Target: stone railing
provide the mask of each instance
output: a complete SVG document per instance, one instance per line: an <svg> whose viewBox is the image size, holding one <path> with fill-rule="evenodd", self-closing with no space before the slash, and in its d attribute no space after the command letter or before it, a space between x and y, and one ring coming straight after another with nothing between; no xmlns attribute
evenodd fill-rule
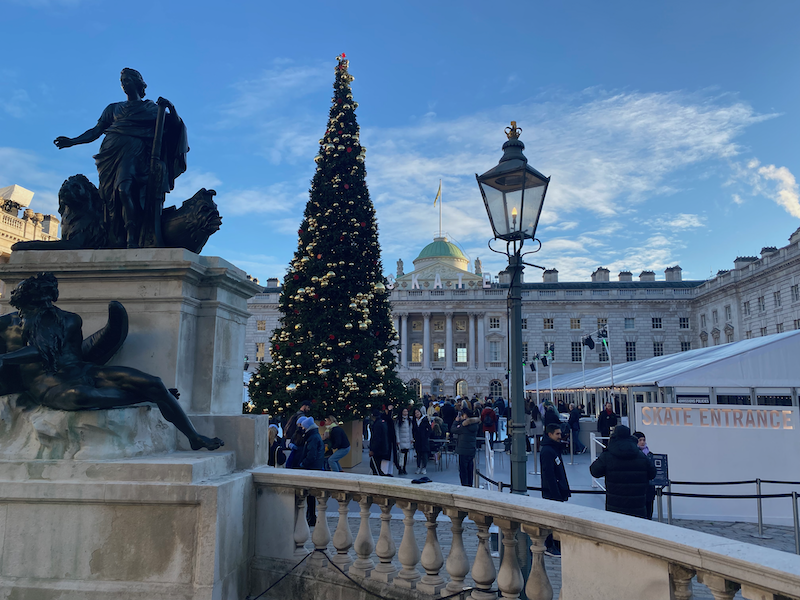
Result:
<svg viewBox="0 0 800 600"><path fill-rule="evenodd" d="M739 589L745 599L780 600L800 598L800 557L680 528L572 504L436 483L415 485L408 481L367 476L265 468L252 471L256 490L255 556L251 568L251 594L260 594L314 550L303 569L296 569L269 598L367 598L372 594L399 599L459 596L476 600L519 597L523 589L529 600L552 600L554 591L544 562L545 538L552 533L561 544L560 600L620 599L691 600L695 584L716 600L732 599ZM494 524L502 531L502 557L497 568L490 551L490 527ZM307 496L316 496L317 523L311 535L306 519ZM403 533L397 541L391 527L391 510L396 506L403 512ZM333 534L325 516L329 498L338 500L338 520ZM361 509L355 539L348 520L348 505L355 500ZM424 516L426 532L421 552L414 529L418 511ZM380 530L376 542L369 522L372 507L380 509ZM520 564L526 560L528 542L532 554L530 573L525 581ZM476 527L477 542L464 537L466 518L471 532ZM439 534L452 537L445 556ZM438 518L442 513L450 519L449 527ZM336 568L350 576L349 582ZM469 557L467 547L476 548Z"/></svg>

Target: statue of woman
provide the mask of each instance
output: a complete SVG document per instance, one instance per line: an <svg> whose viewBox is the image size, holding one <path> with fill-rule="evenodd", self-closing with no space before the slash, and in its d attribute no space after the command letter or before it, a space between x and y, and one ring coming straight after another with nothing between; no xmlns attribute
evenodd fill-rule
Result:
<svg viewBox="0 0 800 600"><path fill-rule="evenodd" d="M121 86L127 97L126 101L114 103L107 106L95 127L74 138L60 136L53 141L59 149L92 142L106 134L95 160L99 176L99 192L104 205L104 223L109 247L137 248L141 246L164 246L160 236L160 217L165 193L174 188L174 180L186 170L185 154L189 151L185 128L172 103L161 97L156 103L144 99L146 86L140 72L126 67L121 73ZM151 177L151 159L160 105L169 110L165 115L164 132L159 167L165 172L157 177ZM154 189L147 190L148 180Z"/></svg>
<svg viewBox="0 0 800 600"><path fill-rule="evenodd" d="M166 388L160 379L132 368L117 366L105 366L91 362L93 357L84 354L84 343L81 317L74 313L64 311L53 305L58 298L57 278L51 273L42 273L22 281L11 293L9 303L19 311L17 316L22 325L21 341L26 345L0 355L0 371L16 366L18 377L17 391L26 393L34 403L53 409L69 411L116 408L147 402L155 402L165 418L187 437L193 451L202 448L214 450L224 445L222 439L204 437L198 433L178 402L175 394Z"/></svg>

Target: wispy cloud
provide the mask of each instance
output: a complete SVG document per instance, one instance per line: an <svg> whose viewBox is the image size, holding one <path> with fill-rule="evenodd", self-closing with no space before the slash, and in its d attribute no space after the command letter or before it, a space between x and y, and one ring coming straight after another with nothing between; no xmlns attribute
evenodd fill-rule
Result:
<svg viewBox="0 0 800 600"><path fill-rule="evenodd" d="M787 167L778 167L774 165L762 165L758 159L752 158L745 163L735 162L731 163L732 170L731 177L725 184L729 186L739 182L743 182L750 187L750 194L771 199L793 217L800 218L800 188L795 177ZM733 200L734 204L743 204L744 200L737 194L733 194Z"/></svg>
<svg viewBox="0 0 800 600"><path fill-rule="evenodd" d="M706 218L705 217L693 214L682 213L671 217L662 217L658 218L654 221L654 225L659 228L674 229L689 229L705 227Z"/></svg>
<svg viewBox="0 0 800 600"><path fill-rule="evenodd" d="M0 109L8 115L14 118L19 119L23 118L27 113L31 102L30 98L26 90L22 89L16 89L8 91L0 97Z"/></svg>

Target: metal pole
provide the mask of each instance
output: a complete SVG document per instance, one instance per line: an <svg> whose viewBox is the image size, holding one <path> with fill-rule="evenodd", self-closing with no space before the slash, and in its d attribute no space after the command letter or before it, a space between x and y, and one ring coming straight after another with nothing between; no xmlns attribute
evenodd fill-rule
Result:
<svg viewBox="0 0 800 600"><path fill-rule="evenodd" d="M758 497L757 500L757 507L758 529L758 537L761 538L763 537L763 520L761 496L761 481L758 477L756 480L756 493Z"/></svg>
<svg viewBox="0 0 800 600"><path fill-rule="evenodd" d="M798 506L797 502L798 498L798 494L796 491L792 491L793 513L794 530L795 542L795 550L796 554L800 554L800 520L798 517Z"/></svg>
<svg viewBox="0 0 800 600"><path fill-rule="evenodd" d="M553 377L552 370L553 354L551 351L548 363L550 383L550 399L551 403L555 404L553 400L554 400L553 393L553 384L552 379ZM552 347L552 343L550 346Z"/></svg>
<svg viewBox="0 0 800 600"><path fill-rule="evenodd" d="M572 430L570 433L570 465L574 465L574 448L573 444L574 444L573 440L574 436Z"/></svg>
<svg viewBox="0 0 800 600"><path fill-rule="evenodd" d="M667 498L667 520L668 524L672 524L673 517L672 504L672 497L670 494ZM669 492L671 492L671 485L672 484L668 483Z"/></svg>
<svg viewBox="0 0 800 600"><path fill-rule="evenodd" d="M656 487L657 499L657 514L659 523L663 522L663 488L659 486Z"/></svg>
<svg viewBox="0 0 800 600"><path fill-rule="evenodd" d="M521 277L523 266L520 251L515 244L514 253L509 258L509 268L512 273L509 301L510 305L510 346L511 354L510 358L511 406L512 417L511 432L512 445L511 462L511 481L512 493L523 495L527 495L527 461L524 404L523 400L524 378L522 363L522 316Z"/></svg>

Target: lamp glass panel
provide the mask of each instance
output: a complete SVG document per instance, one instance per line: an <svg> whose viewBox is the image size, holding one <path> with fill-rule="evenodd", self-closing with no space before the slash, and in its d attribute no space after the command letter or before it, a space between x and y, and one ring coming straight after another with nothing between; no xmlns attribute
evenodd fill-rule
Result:
<svg viewBox="0 0 800 600"><path fill-rule="evenodd" d="M545 188L545 182L523 169L480 181L488 213L497 237L517 237L521 231L525 237L534 237Z"/></svg>

